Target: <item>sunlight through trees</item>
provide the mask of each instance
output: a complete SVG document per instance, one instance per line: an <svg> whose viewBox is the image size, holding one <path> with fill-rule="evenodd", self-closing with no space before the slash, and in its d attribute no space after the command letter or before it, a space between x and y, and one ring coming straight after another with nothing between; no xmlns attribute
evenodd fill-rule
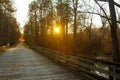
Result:
<svg viewBox="0 0 120 80"><path fill-rule="evenodd" d="M55 27L54 30L55 31L53 32L60 33L60 29L57 27Z"/></svg>
<svg viewBox="0 0 120 80"><path fill-rule="evenodd" d="M95 1L83 0L56 0L55 2L50 0L45 0L41 1L37 0L38 1L33 1L29 6L30 10L29 11L29 20L27 24L26 23L24 31L25 35L25 39L28 44L32 45L36 45L49 48L67 52L75 52L72 54L82 55L92 57L103 56L112 57L113 53L113 51L112 50L117 49L118 51L119 47L118 47L111 45L117 43L118 46L119 44L117 40L115 40L118 36L117 31L116 33L117 29L119 33L119 28L116 28L116 29L114 36L114 37L109 35L113 34L113 33L109 31L113 30L113 26L111 26L112 22L110 22L113 20L108 7L107 6L107 10L105 7L107 4L108 3L104 4L103 3L96 0ZM101 22L97 22L102 24L101 27L103 28L101 28L94 24L95 20L95 15L99 16L99 17L101 20ZM119 16L115 16L117 17L113 22L119 24L118 18L119 18ZM59 25L59 29L53 27ZM59 35L55 35L55 31L57 33L59 33ZM118 11L116 14L117 15L120 13L119 10ZM88 4L88 3L92 3L93 5ZM117 9L119 8L114 8Z"/></svg>

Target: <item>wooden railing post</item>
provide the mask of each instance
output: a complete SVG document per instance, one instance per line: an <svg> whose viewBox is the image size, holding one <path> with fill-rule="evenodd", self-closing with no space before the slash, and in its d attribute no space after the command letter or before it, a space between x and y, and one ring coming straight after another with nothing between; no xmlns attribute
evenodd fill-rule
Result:
<svg viewBox="0 0 120 80"><path fill-rule="evenodd" d="M51 50L47 48L33 48L36 50L52 59L56 62L62 63L64 65L72 70L86 74L86 77L88 77L92 79L93 80L120 80L120 74L119 72L120 68L120 64L118 63L109 62L104 60L95 59L87 57L72 55L73 54L62 53L52 50Z"/></svg>
<svg viewBox="0 0 120 80"><path fill-rule="evenodd" d="M109 68L109 80L114 80L114 77L110 75L112 74L110 73L114 73L114 69L110 67Z"/></svg>

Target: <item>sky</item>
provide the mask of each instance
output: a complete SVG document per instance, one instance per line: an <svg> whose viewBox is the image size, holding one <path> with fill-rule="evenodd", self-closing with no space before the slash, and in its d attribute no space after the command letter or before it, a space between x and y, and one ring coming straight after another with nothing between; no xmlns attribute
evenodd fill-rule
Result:
<svg viewBox="0 0 120 80"><path fill-rule="evenodd" d="M13 0L13 5L16 9L17 10L15 14L15 16L20 25L21 28L23 28L25 24L25 23L28 19L28 16L29 4L33 1L35 0Z"/></svg>
<svg viewBox="0 0 120 80"><path fill-rule="evenodd" d="M17 20L20 25L20 28L23 28L25 24L25 23L28 19L28 16L29 4L33 1L35 0L13 0L13 6L18 10L15 12L15 16ZM100 25L100 23L98 23L99 21L98 17L99 18L98 16L94 17L97 19L94 20L95 24Z"/></svg>
<svg viewBox="0 0 120 80"><path fill-rule="evenodd" d="M13 0L13 5L16 9L18 11L15 12L15 16L17 20L20 25L20 28L23 28L25 24L25 23L28 19L28 16L29 4L33 1L35 0ZM100 18L99 16L95 16L94 14L94 17L93 21L95 25L100 26L101 25ZM120 3L120 1L118 0L114 0L118 3ZM90 1L91 3L88 4L92 4L92 2L93 1Z"/></svg>

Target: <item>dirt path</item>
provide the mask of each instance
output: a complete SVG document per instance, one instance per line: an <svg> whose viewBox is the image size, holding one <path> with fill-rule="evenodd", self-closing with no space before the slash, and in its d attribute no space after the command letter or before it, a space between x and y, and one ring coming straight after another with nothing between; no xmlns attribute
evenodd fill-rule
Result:
<svg viewBox="0 0 120 80"><path fill-rule="evenodd" d="M0 55L0 80L81 80L78 78L72 73L62 67L61 67L54 63L50 61L44 57L42 55L38 54L32 50L30 49L25 48L23 45L23 43L21 43L15 48L10 49L7 51L2 55Z"/></svg>

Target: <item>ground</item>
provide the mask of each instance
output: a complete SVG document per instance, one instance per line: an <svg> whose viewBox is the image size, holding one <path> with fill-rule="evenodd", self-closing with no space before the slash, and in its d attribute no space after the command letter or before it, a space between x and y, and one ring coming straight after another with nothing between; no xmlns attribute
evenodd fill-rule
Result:
<svg viewBox="0 0 120 80"><path fill-rule="evenodd" d="M32 50L24 47L22 42L21 44L20 42L17 47L13 48L10 49L5 52L1 55L0 56L0 80L81 80L80 78L73 73L69 71L70 70L64 68L60 66L55 63L52 62L46 58Z"/></svg>

